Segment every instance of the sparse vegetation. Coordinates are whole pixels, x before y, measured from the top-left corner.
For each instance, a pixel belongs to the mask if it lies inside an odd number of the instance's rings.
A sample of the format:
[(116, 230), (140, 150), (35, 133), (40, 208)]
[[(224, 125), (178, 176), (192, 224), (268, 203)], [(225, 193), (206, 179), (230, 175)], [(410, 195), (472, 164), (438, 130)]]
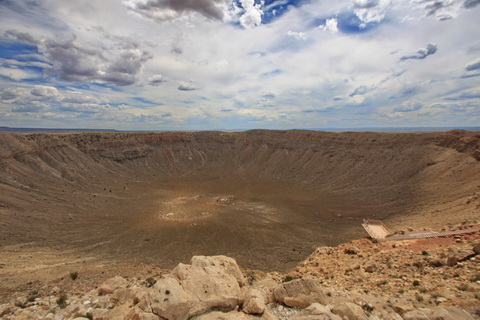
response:
[(149, 287), (153, 287), (154, 284), (155, 286), (156, 280), (154, 278), (150, 277), (148, 277), (145, 281), (146, 286)]
[(414, 286), (420, 286), (420, 282), (418, 280), (414, 280), (412, 284)]
[(475, 282), (480, 281), (480, 273), (477, 274), (477, 275), (470, 279), (471, 282)]
[(62, 309), (66, 308), (67, 304), (67, 296), (64, 294), (62, 294), (56, 301), (57, 305)]
[(283, 280), (282, 282), (284, 283), (289, 282), (295, 279), (294, 277), (287, 275)]
[(70, 274), (70, 278), (73, 280), (76, 280), (78, 277), (78, 273), (76, 270), (75, 272), (71, 272)]

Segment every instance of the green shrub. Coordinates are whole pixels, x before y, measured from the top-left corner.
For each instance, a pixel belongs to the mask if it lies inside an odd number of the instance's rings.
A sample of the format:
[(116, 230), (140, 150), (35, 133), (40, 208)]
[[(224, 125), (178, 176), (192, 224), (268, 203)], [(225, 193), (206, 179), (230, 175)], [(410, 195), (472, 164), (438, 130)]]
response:
[(283, 280), (282, 282), (284, 283), (289, 282), (295, 279), (294, 277), (287, 275)]
[(76, 280), (78, 277), (78, 273), (76, 270), (75, 272), (71, 272), (70, 275), (70, 276), (72, 280)]
[(154, 284), (155, 286), (156, 280), (151, 277), (150, 277), (146, 279), (145, 282), (147, 287), (153, 287)]
[(64, 309), (67, 305), (66, 300), (67, 302), (67, 296), (64, 294), (62, 294), (56, 301), (57, 305), (62, 309)]

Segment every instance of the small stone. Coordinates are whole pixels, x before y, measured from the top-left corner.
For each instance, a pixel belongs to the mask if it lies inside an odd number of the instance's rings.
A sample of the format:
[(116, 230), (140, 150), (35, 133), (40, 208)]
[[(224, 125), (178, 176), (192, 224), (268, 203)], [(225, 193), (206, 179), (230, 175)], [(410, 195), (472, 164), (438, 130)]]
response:
[(243, 311), (248, 314), (263, 314), (265, 310), (266, 306), (265, 303), (265, 299), (259, 290), (254, 289), (250, 289), (247, 293), (243, 308)]
[(441, 261), (437, 260), (432, 260), (434, 261), (430, 261), (429, 264), (430, 266), (435, 267), (439, 267), (443, 266), (443, 263)]
[(446, 265), (451, 267), (457, 264), (458, 260), (457, 258), (453, 256), (450, 256), (447, 258)]
[(402, 316), (407, 312), (413, 310), (413, 306), (411, 304), (407, 305), (403, 304), (399, 304), (394, 306), (394, 311), (400, 315)]
[(376, 265), (372, 264), (373, 265), (370, 265), (364, 268), (365, 272), (371, 273), (375, 272), (377, 268)]
[(435, 299), (435, 303), (438, 305), (444, 302), (445, 302), (449, 300), (443, 297), (439, 297)]
[(473, 247), (473, 250), (475, 254), (480, 254), (480, 243), (479, 243), (477, 244)]
[(347, 248), (344, 251), (345, 254), (349, 254), (353, 255), (358, 254), (360, 250), (356, 247), (355, 246), (351, 246)]

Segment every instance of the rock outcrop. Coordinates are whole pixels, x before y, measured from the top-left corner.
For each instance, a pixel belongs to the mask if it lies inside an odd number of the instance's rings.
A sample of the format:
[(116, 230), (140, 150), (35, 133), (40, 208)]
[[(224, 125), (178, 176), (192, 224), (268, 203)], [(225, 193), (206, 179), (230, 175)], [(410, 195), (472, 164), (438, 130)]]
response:
[[(288, 275), (282, 276), (276, 273), (243, 273), (234, 259), (224, 256), (194, 256), (188, 264), (179, 264), (170, 272), (146, 280), (125, 278), (117, 276), (110, 278), (98, 285), (97, 289), (67, 294), (57, 287), (46, 287), (32, 295), (15, 297), (11, 303), (0, 305), (0, 316), (4, 319), (49, 319), (152, 320), (185, 320), (189, 319), (218, 320), (243, 319), (288, 320), (471, 320), (480, 319), (480, 276), (475, 248), (480, 235), (466, 235), (459, 239), (423, 240), (378, 244), (365, 239), (336, 247), (318, 248), (314, 254)], [(448, 252), (467, 256), (455, 265), (430, 266), (428, 259), (446, 259)], [(374, 259), (376, 268), (370, 272), (363, 271), (362, 264), (371, 264)], [(407, 275), (415, 275), (416, 279), (408, 287), (400, 283), (408, 279)], [(384, 280), (379, 282), (379, 278), (394, 282), (394, 286), (390, 288)], [(397, 257), (397, 261), (380, 258), (388, 256)], [(349, 250), (354, 245), (356, 251)], [(436, 275), (431, 271), (441, 271)], [(318, 274), (311, 273), (314, 268)], [(359, 276), (366, 280), (359, 281)]]

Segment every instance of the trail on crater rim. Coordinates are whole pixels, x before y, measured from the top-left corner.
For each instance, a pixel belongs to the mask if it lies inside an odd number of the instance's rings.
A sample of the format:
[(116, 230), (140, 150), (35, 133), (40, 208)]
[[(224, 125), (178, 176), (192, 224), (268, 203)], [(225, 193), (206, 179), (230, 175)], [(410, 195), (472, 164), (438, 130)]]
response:
[(8, 262), (0, 269), (0, 277), (11, 281), (36, 259), (36, 252), (47, 252), (53, 256), (41, 269), (48, 270), (69, 262), (87, 265), (96, 261), (111, 261), (137, 264), (144, 263), (170, 268), (181, 262), (188, 262), (191, 256), (224, 254), (233, 257), (245, 268), (286, 271), (305, 257), (318, 245), (335, 245), (365, 235), (360, 223), (363, 218), (381, 218), (393, 228), (403, 226), (443, 227), (446, 223), (456, 223), (478, 217), (480, 202), (480, 134), (472, 132), (458, 131), (423, 134), (360, 133), (356, 132), (335, 133), (308, 131), (276, 131), (254, 130), (245, 132), (93, 133), (49, 134), (0, 134), (0, 252)]

